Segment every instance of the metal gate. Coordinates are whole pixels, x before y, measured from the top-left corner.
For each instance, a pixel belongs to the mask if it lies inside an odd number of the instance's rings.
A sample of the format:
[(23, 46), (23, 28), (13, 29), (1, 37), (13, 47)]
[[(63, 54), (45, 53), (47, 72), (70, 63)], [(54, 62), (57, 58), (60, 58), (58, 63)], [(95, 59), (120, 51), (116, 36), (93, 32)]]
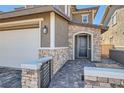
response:
[(41, 76), (40, 81), (40, 87), (43, 88), (47, 88), (48, 87), (51, 80), (51, 60), (50, 60), (46, 62), (42, 64), (42, 65), (40, 69), (40, 78)]

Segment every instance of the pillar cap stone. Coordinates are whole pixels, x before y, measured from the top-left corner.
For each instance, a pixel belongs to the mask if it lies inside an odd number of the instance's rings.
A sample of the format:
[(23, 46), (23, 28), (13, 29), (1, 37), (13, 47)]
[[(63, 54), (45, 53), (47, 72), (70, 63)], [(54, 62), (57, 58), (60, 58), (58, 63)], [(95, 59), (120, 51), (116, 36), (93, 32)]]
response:
[(23, 69), (27, 69), (36, 70), (40, 69), (40, 68), (42, 64), (51, 60), (52, 60), (52, 57), (46, 57), (48, 56), (41, 58), (36, 61), (29, 62), (22, 64), (21, 65), (22, 70)]

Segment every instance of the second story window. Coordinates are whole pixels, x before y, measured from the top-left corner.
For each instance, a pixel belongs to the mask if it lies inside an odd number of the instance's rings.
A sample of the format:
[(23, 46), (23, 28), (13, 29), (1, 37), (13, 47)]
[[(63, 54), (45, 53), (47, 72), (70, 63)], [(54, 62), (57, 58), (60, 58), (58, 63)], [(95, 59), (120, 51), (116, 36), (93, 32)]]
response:
[(114, 15), (113, 13), (112, 20), (112, 26), (114, 26), (117, 22), (117, 11)]
[(88, 14), (84, 14), (86, 15), (82, 15), (82, 23), (88, 23)]

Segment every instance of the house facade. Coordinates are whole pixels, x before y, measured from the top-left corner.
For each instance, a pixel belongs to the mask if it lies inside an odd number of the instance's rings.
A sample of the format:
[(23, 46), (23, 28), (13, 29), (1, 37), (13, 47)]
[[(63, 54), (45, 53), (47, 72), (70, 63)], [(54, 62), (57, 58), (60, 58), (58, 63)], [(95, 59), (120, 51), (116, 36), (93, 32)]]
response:
[(10, 12), (2, 13), (0, 15), (0, 51), (1, 49), (0, 56), (0, 65), (3, 66), (11, 67), (20, 68), (22, 63), (23, 64), (29, 62), (35, 61), (43, 57), (48, 56), (52, 56), (53, 60), (53, 74), (54, 74), (64, 65), (67, 60), (73, 60), (81, 58), (87, 58), (92, 61), (100, 61), (101, 59), (101, 36), (100, 38), (102, 26), (93, 25), (93, 21), (95, 17), (99, 7), (96, 7), (84, 9), (77, 9), (76, 6), (65, 5), (59, 6), (61, 5), (36, 6), (32, 5), (28, 5), (26, 6), (21, 8), (17, 8), (16, 10)]
[(119, 49), (123, 49), (124, 47), (123, 38), (124, 40), (124, 34), (123, 29), (124, 31), (123, 21), (124, 7), (124, 6), (120, 5), (111, 5), (113, 6), (108, 6), (106, 10), (106, 12), (101, 23), (102, 24), (106, 26), (108, 26), (108, 30), (102, 33), (102, 44), (110, 44), (114, 46), (114, 47)]
[[(101, 23), (105, 26), (108, 26), (108, 30), (102, 33), (102, 47), (103, 45), (102, 50), (105, 51), (101, 53), (104, 54), (104, 55), (109, 57), (114, 60), (121, 63), (122, 64), (124, 64), (124, 59), (123, 57), (124, 53), (123, 49), (124, 51), (124, 28), (123, 24), (124, 24), (123, 20), (124, 16), (123, 18), (124, 10), (124, 6), (122, 5), (112, 5), (108, 6), (105, 13), (103, 17), (103, 19)], [(106, 49), (105, 47), (106, 45)]]

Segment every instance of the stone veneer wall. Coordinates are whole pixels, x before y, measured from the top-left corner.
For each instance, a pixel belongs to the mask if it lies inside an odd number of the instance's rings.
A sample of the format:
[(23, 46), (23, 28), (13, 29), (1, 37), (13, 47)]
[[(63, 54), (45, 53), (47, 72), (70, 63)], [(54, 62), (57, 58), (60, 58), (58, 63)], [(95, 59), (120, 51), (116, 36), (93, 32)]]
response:
[[(85, 73), (84, 76), (85, 88), (124, 88), (124, 73), (123, 75), (124, 70), (118, 69), (114, 69), (100, 68), (91, 69), (93, 68), (86, 70), (84, 69), (85, 70), (84, 73)], [(91, 67), (86, 67), (89, 68)]]
[(47, 56), (51, 56), (53, 60), (52, 65), (53, 75), (56, 74), (56, 73), (67, 61), (68, 60), (70, 59), (69, 55), (69, 51), (68, 47), (60, 47), (56, 48), (41, 48), (39, 51), (39, 56), (42, 57)]
[[(45, 71), (41, 71), (44, 70), (45, 68), (45, 70), (49, 70), (48, 67), (49, 66), (51, 66), (51, 64), (48, 64), (52, 62), (52, 58), (50, 57), (45, 57), (43, 58), (42, 58), (38, 60), (23, 64), (21, 64), (22, 72), (22, 76), (21, 80), (22, 88), (37, 88), (46, 87), (42, 81), (43, 77), (45, 81), (47, 81), (49, 82), (45, 82), (45, 84), (49, 83), (51, 78), (51, 74), (50, 76), (48, 74), (48, 77), (47, 78), (45, 73), (45, 77), (43, 73)], [(47, 71), (47, 73), (49, 73), (50, 74), (52, 72)], [(46, 69), (46, 65), (47, 65), (47, 69)], [(48, 80), (48, 78), (50, 78), (49, 81)]]
[(91, 28), (92, 27), (87, 27), (75, 25), (69, 25), (69, 35), (68, 33), (69, 39), (69, 51), (71, 59), (73, 59), (73, 38), (74, 34), (78, 33), (79, 32), (85, 33), (89, 33), (93, 34), (93, 49), (94, 47), (93, 52), (93, 61), (101, 61), (101, 44), (100, 46), (101, 42), (101, 36), (100, 38), (101, 33), (99, 29)]
[(39, 83), (40, 81), (39, 82), (40, 78), (39, 80), (40, 76), (39, 78), (40, 73), (39, 70), (35, 70), (34, 68), (34, 70), (23, 68), (22, 71), (22, 81), (21, 79), (22, 84), (22, 88), (39, 88)]
[(110, 78), (103, 77), (99, 77), (95, 76), (97, 77), (93, 76), (85, 76), (85, 88), (124, 88), (124, 79), (120, 79)]

